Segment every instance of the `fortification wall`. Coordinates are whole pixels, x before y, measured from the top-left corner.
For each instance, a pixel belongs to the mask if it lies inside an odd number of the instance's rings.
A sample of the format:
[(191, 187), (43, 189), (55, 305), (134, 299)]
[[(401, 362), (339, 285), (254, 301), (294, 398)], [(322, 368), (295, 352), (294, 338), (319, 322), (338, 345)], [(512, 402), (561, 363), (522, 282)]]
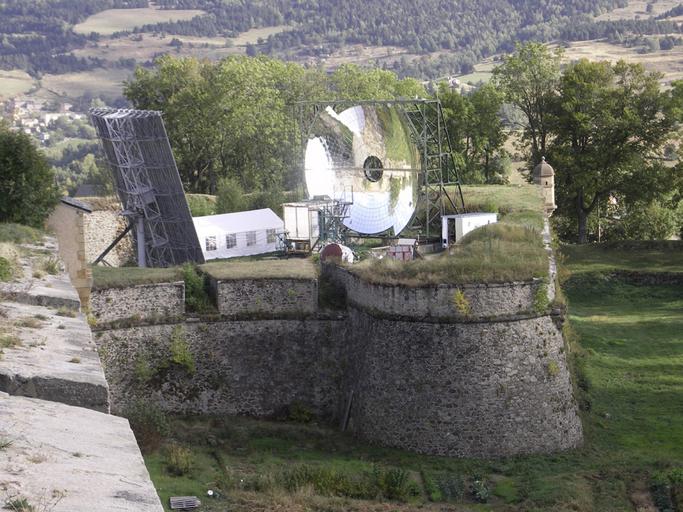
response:
[(344, 269), (335, 269), (332, 276), (346, 288), (349, 308), (334, 320), (317, 312), (317, 285), (316, 281), (276, 279), (222, 281), (214, 283), (223, 320), (137, 327), (99, 332), (96, 336), (111, 393), (113, 410), (121, 412), (136, 398), (153, 399), (167, 410), (179, 413), (273, 415), (298, 401), (318, 415), (341, 420), (351, 399), (349, 428), (364, 438), (380, 444), (433, 454), (472, 457), (490, 457), (561, 450), (580, 445), (582, 432), (567, 367), (562, 336), (553, 319), (544, 312), (533, 311), (536, 294), (545, 292), (537, 282), (459, 287), (441, 286), (414, 288), (369, 284)]
[(138, 320), (155, 320), (161, 318), (178, 318), (183, 316), (185, 312), (185, 286), (183, 280), (179, 282), (140, 285), (124, 288), (95, 289), (91, 293), (91, 311), (98, 323), (107, 323), (134, 318)]
[[(221, 321), (208, 323), (190, 322), (184, 324), (144, 326), (99, 332), (95, 337), (110, 388), (112, 412), (121, 413), (135, 399), (155, 400), (165, 410), (180, 413), (211, 414), (241, 414), (257, 416), (274, 416), (294, 402), (300, 402), (320, 416), (333, 416), (336, 410), (343, 369), (339, 362), (345, 323), (339, 320), (273, 320), (252, 321)], [(172, 357), (180, 350), (190, 354), (191, 365), (172, 363)], [(170, 348), (175, 338), (175, 349)]]
[(453, 285), (445, 284), (415, 287), (370, 283), (346, 269), (332, 265), (326, 265), (324, 272), (339, 285), (345, 287), (348, 303), (357, 307), (379, 315), (415, 319), (438, 319), (444, 321), (455, 321), (485, 319), (528, 314), (534, 312), (537, 295), (544, 292), (542, 280), (536, 280), (521, 282)]
[(272, 317), (316, 314), (318, 307), (318, 279), (263, 278), (265, 279), (256, 279), (212, 280), (211, 287), (220, 314), (231, 317), (243, 315), (267, 315)]
[(353, 391), (350, 428), (362, 437), (382, 444), (429, 454), (469, 457), (492, 457), (569, 449), (581, 444), (582, 431), (565, 358), (563, 339), (554, 322), (548, 316), (510, 321), (478, 323), (409, 322), (376, 318), (362, 311), (353, 310), (350, 322), (356, 335), (350, 337), (346, 352), (349, 356), (345, 387), (346, 398)]

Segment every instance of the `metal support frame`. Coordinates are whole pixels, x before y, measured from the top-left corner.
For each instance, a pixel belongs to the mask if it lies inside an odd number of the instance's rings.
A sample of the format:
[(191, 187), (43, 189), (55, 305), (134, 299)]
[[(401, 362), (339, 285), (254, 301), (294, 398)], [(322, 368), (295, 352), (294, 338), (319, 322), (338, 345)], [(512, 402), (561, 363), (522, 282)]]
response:
[(130, 232), (133, 227), (133, 225), (129, 222), (127, 226), (121, 234), (117, 236), (115, 240), (93, 261), (92, 265), (96, 265), (101, 262), (108, 266), (108, 263), (104, 259), (111, 250)]
[[(421, 155), (420, 184), (420, 208), (424, 219), (422, 227), (426, 237), (440, 236), (441, 218), (445, 213), (448, 204), (455, 213), (462, 213), (466, 211), (459, 174), (452, 151), (452, 146), (445, 122), (442, 106), (439, 99), (395, 99), (393, 100), (366, 100), (362, 101), (340, 100), (298, 102), (296, 106), (301, 138), (302, 151), (305, 151), (310, 130), (318, 115), (329, 106), (336, 110), (361, 105), (397, 107), (406, 117), (411, 131), (411, 136)], [(450, 193), (446, 187), (455, 187), (455, 193)], [(367, 235), (357, 234), (352, 235), (362, 237)], [(345, 231), (350, 231), (342, 225)]]
[(139, 266), (165, 267), (190, 261), (203, 262), (203, 257), (196, 232), (160, 112), (150, 111), (102, 108), (90, 110), (90, 118), (102, 142), (106, 157), (113, 173), (117, 191), (124, 209), (122, 214), (128, 218), (136, 233), (135, 239)]

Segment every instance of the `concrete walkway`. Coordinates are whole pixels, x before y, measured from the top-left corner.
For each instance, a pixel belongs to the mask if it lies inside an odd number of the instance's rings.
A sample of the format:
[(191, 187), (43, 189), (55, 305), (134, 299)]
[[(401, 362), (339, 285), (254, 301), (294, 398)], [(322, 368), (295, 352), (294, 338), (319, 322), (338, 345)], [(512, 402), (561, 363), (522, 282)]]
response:
[(47, 237), (42, 246), (22, 246), (22, 277), (8, 283), (0, 283), (0, 508), (18, 509), (17, 504), (26, 504), (22, 510), (65, 512), (119, 511), (162, 512), (162, 508), (127, 419), (109, 415), (109, 390), (91, 332), (80, 306), (78, 295), (63, 271), (51, 276), (39, 270), (46, 258), (57, 258), (56, 243)]

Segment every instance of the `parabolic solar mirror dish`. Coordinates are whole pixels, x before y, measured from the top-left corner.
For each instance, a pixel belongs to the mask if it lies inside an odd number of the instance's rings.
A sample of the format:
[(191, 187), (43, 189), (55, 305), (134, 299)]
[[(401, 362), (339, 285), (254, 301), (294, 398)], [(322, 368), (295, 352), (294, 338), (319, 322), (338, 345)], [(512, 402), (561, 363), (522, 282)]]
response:
[(309, 133), (305, 157), (305, 175), (309, 197), (325, 196), (342, 201), (353, 201), (343, 225), (361, 234), (376, 234), (392, 229), (396, 236), (410, 223), (416, 208), (418, 193), (420, 162), (419, 152), (410, 135), (410, 128), (404, 113), (394, 106), (372, 105), (350, 107), (338, 114), (328, 106), (315, 120)]

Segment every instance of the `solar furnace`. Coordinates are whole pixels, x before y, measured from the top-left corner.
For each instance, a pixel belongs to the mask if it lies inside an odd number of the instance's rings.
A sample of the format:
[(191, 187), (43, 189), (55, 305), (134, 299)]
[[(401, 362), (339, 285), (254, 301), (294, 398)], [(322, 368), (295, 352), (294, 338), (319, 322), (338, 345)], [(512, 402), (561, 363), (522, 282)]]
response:
[(122, 109), (98, 108), (90, 110), (90, 118), (102, 142), (105, 155), (113, 173), (116, 189), (124, 209), (123, 213), (134, 223), (139, 266), (163, 267), (181, 264), (189, 261), (203, 263), (204, 259), (160, 112), (153, 111)]
[(405, 114), (393, 105), (370, 104), (350, 107), (337, 114), (330, 105), (318, 115), (311, 126), (305, 152), (305, 176), (309, 197), (327, 196), (333, 199), (346, 202), (352, 197), (348, 215), (342, 222), (346, 227), (360, 234), (378, 234), (392, 230), (394, 235), (398, 235), (410, 222), (416, 210), (419, 189), (420, 153), (411, 138), (411, 131)]

